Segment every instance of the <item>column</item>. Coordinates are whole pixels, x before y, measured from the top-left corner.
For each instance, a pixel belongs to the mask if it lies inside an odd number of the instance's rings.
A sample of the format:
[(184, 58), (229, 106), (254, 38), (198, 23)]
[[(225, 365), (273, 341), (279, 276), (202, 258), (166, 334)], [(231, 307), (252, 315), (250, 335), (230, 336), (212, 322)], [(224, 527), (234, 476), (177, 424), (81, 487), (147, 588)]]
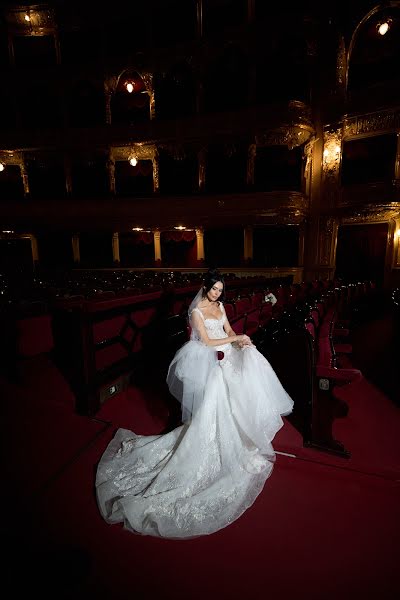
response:
[(197, 262), (203, 264), (205, 259), (204, 246), (204, 231), (200, 228), (196, 228), (195, 230), (196, 234), (197, 252)]
[(72, 237), (72, 243), (73, 261), (76, 266), (80, 263), (80, 243), (79, 234), (74, 234)]
[(24, 195), (27, 196), (29, 195), (29, 185), (28, 176), (25, 164), (21, 162), (20, 166), (20, 170), (23, 183), (24, 191)]
[(397, 185), (399, 185), (400, 183), (400, 133), (397, 133), (397, 149), (396, 153), (395, 170), (395, 180)]
[(256, 144), (251, 144), (249, 147), (248, 151), (247, 164), (247, 174), (246, 181), (248, 186), (253, 186), (254, 184), (254, 170), (255, 166), (256, 148)]
[(67, 195), (71, 195), (73, 190), (72, 189), (72, 175), (71, 164), (71, 160), (69, 156), (64, 156), (64, 165), (65, 183)]
[(384, 277), (384, 289), (392, 290), (398, 280), (398, 275), (400, 268), (400, 217), (388, 219), (388, 233), (385, 258)]
[(105, 107), (106, 125), (110, 125), (112, 121), (111, 101), (111, 93), (107, 92), (105, 95)]
[(112, 243), (113, 263), (116, 264), (120, 264), (120, 259), (119, 240), (119, 236), (118, 232), (114, 232), (112, 238)]
[(38, 264), (39, 260), (38, 248), (37, 239), (33, 234), (30, 234), (29, 236), (31, 244), (31, 248), (33, 265), (34, 267)]
[(249, 264), (252, 262), (253, 258), (253, 227), (251, 226), (246, 226), (244, 229), (244, 260), (245, 264)]
[(153, 189), (154, 193), (158, 193), (159, 191), (160, 186), (159, 181), (159, 156), (157, 151), (152, 158), (153, 176)]
[(204, 148), (199, 151), (198, 156), (198, 180), (199, 192), (203, 192), (205, 188), (206, 168), (206, 151)]
[(152, 91), (147, 93), (149, 93), (149, 100), (150, 98), (149, 104), (150, 120), (154, 120), (156, 117), (155, 97), (154, 91), (152, 90)]
[(107, 161), (107, 169), (109, 181), (109, 188), (112, 195), (116, 195), (116, 191), (115, 170), (115, 162), (114, 158), (110, 156), (108, 160)]
[(203, 13), (202, 8), (203, 8), (202, 4), (202, 0), (197, 0), (197, 37), (200, 41), (203, 35)]
[(155, 230), (153, 231), (154, 241), (154, 260), (156, 265), (160, 266), (162, 261), (161, 252), (161, 240), (160, 238), (161, 234), (160, 230)]

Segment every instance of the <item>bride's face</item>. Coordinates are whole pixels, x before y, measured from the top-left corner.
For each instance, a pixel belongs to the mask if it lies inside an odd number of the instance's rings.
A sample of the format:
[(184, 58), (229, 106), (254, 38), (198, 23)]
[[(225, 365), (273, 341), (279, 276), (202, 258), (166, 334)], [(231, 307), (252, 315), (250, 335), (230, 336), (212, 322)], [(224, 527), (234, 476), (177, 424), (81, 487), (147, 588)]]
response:
[(217, 301), (218, 299), (221, 295), (223, 291), (223, 283), (219, 281), (213, 285), (207, 293), (207, 296), (210, 301), (213, 302)]

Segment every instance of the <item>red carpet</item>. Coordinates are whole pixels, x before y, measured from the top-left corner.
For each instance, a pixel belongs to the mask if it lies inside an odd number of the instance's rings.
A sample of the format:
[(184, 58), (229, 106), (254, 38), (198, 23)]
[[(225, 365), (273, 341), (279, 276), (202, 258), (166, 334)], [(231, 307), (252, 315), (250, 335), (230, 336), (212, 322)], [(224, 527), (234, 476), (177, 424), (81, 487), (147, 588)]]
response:
[(43, 598), (126, 600), (161, 597), (165, 599), (232, 599), (275, 596), (283, 600), (344, 600), (356, 598), (390, 600), (399, 595), (398, 559), (400, 482), (399, 471), (399, 411), (367, 378), (356, 386), (341, 390), (350, 406), (349, 416), (336, 422), (335, 435), (353, 454), (347, 460), (302, 447), (301, 436), (288, 422), (277, 435), (274, 444), (275, 450), (295, 454), (297, 459), (278, 454), (274, 472), (254, 505), (237, 521), (227, 528), (210, 536), (186, 541), (162, 540), (134, 535), (117, 526), (109, 526), (100, 517), (94, 496), (94, 480), (97, 462), (117, 427), (128, 427), (140, 433), (158, 433), (165, 427), (167, 416), (164, 400), (155, 389), (134, 388), (106, 402), (97, 416), (110, 424), (73, 415), (67, 388), (61, 377), (55, 389), (48, 383), (57, 379), (50, 364), (44, 358), (30, 372), (26, 371), (24, 385), (2, 384), (4, 431), (7, 435), (3, 469), (3, 544), (6, 549), (5, 570), (16, 596), (38, 593)]

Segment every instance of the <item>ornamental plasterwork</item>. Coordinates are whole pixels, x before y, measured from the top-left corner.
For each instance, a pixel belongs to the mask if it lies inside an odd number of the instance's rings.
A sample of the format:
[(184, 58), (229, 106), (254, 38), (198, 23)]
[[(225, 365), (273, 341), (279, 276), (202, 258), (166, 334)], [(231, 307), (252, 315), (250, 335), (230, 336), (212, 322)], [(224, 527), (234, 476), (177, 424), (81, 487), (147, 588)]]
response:
[(26, 7), (20, 6), (14, 9), (8, 8), (5, 12), (5, 16), (10, 33), (25, 36), (41, 36), (50, 34), (55, 32), (57, 28), (54, 10), (50, 8), (35, 5)]
[(2, 150), (0, 153), (0, 162), (7, 166), (8, 165), (14, 165), (19, 167), (23, 184), (24, 192), (25, 195), (29, 194), (29, 182), (23, 152)]
[(350, 215), (342, 216), (341, 223), (346, 224), (359, 224), (372, 223), (385, 222), (393, 219), (400, 218), (400, 202), (396, 203), (391, 203), (390, 207), (380, 208), (370, 205)]
[(105, 94), (108, 95), (112, 95), (115, 91), (117, 87), (119, 79), (119, 77), (117, 76), (111, 76), (104, 80), (104, 86)]
[(314, 132), (311, 126), (301, 125), (282, 127), (278, 129), (264, 132), (255, 136), (256, 145), (259, 146), (287, 145), (291, 149), (297, 146), (300, 146), (309, 141), (314, 134)]
[(2, 150), (1, 152), (0, 150), (0, 162), (6, 165), (16, 165), (20, 166), (24, 164), (24, 160), (23, 153), (21, 153), (23, 152)]
[(358, 116), (345, 118), (343, 126), (343, 137), (346, 138), (373, 133), (391, 131), (397, 131), (400, 127), (400, 108), (395, 109), (389, 109)]
[(127, 146), (112, 147), (110, 150), (110, 159), (115, 161), (119, 161), (130, 160), (131, 158), (135, 158), (138, 160), (152, 160), (157, 157), (158, 154), (156, 146), (153, 144), (148, 144), (134, 143)]
[(313, 148), (316, 141), (315, 135), (305, 144), (304, 149), (304, 154), (306, 159), (304, 171), (304, 175), (306, 178), (310, 175), (310, 171), (312, 162)]
[[(107, 77), (104, 81), (104, 88), (106, 94), (113, 94), (116, 90), (120, 80), (123, 75), (127, 73), (128, 70), (125, 69), (120, 75), (112, 75)], [(154, 92), (153, 87), (153, 74), (148, 72), (144, 72), (136, 71), (142, 80), (145, 86), (147, 93), (151, 95)], [(133, 69), (129, 69), (130, 73)]]
[(153, 74), (148, 72), (144, 72), (144, 73), (139, 72), (139, 74), (145, 85), (146, 89), (146, 90), (150, 95), (153, 94), (154, 90), (153, 79)]
[(324, 131), (323, 167), (323, 177), (325, 182), (334, 183), (336, 184), (338, 180), (341, 157), (342, 129), (341, 127), (336, 129)]
[[(309, 199), (300, 192), (293, 192), (289, 193), (285, 192), (273, 191), (275, 192), (266, 192), (262, 194), (263, 200), (261, 209), (261, 197), (260, 200), (260, 206), (254, 209), (255, 216), (262, 217), (275, 217), (284, 218), (289, 222), (300, 222), (307, 216), (309, 209)], [(248, 204), (246, 204), (246, 209), (249, 214), (251, 211)]]

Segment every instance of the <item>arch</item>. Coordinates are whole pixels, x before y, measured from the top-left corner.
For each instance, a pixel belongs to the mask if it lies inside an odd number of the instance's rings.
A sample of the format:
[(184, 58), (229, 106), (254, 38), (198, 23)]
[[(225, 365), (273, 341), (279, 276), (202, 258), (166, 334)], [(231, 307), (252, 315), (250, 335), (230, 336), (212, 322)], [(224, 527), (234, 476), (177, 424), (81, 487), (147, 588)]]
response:
[[(111, 98), (111, 117), (113, 123), (120, 123), (131, 124), (150, 120), (150, 94), (152, 93), (151, 84), (151, 78), (147, 77), (136, 70), (130, 69), (126, 69), (119, 74), (115, 81), (115, 86)], [(127, 88), (127, 84), (131, 84), (133, 88), (130, 94)]]
[[(378, 59), (380, 54), (376, 52), (376, 46), (371, 46), (371, 40), (373, 41), (372, 33), (375, 28), (375, 39), (384, 42), (383, 37), (395, 44), (392, 50), (397, 51), (397, 59), (400, 59), (400, 2), (396, 0), (376, 5), (359, 21), (352, 34), (347, 53), (346, 68), (345, 85), (346, 93), (349, 93), (351, 81), (351, 69), (357, 48), (360, 46), (360, 39), (364, 34), (369, 42), (364, 47), (367, 52), (367, 48), (371, 54), (375, 53), (375, 58)], [(397, 30), (397, 35), (391, 35), (390, 37), (380, 36), (376, 31), (376, 26), (378, 22), (378, 17), (387, 18), (393, 15), (397, 13), (397, 19), (393, 20)], [(367, 78), (373, 79), (374, 71), (369, 64), (365, 74)], [(383, 42), (378, 49), (379, 52), (388, 51), (388, 42), (386, 41), (386, 51), (384, 48)]]

